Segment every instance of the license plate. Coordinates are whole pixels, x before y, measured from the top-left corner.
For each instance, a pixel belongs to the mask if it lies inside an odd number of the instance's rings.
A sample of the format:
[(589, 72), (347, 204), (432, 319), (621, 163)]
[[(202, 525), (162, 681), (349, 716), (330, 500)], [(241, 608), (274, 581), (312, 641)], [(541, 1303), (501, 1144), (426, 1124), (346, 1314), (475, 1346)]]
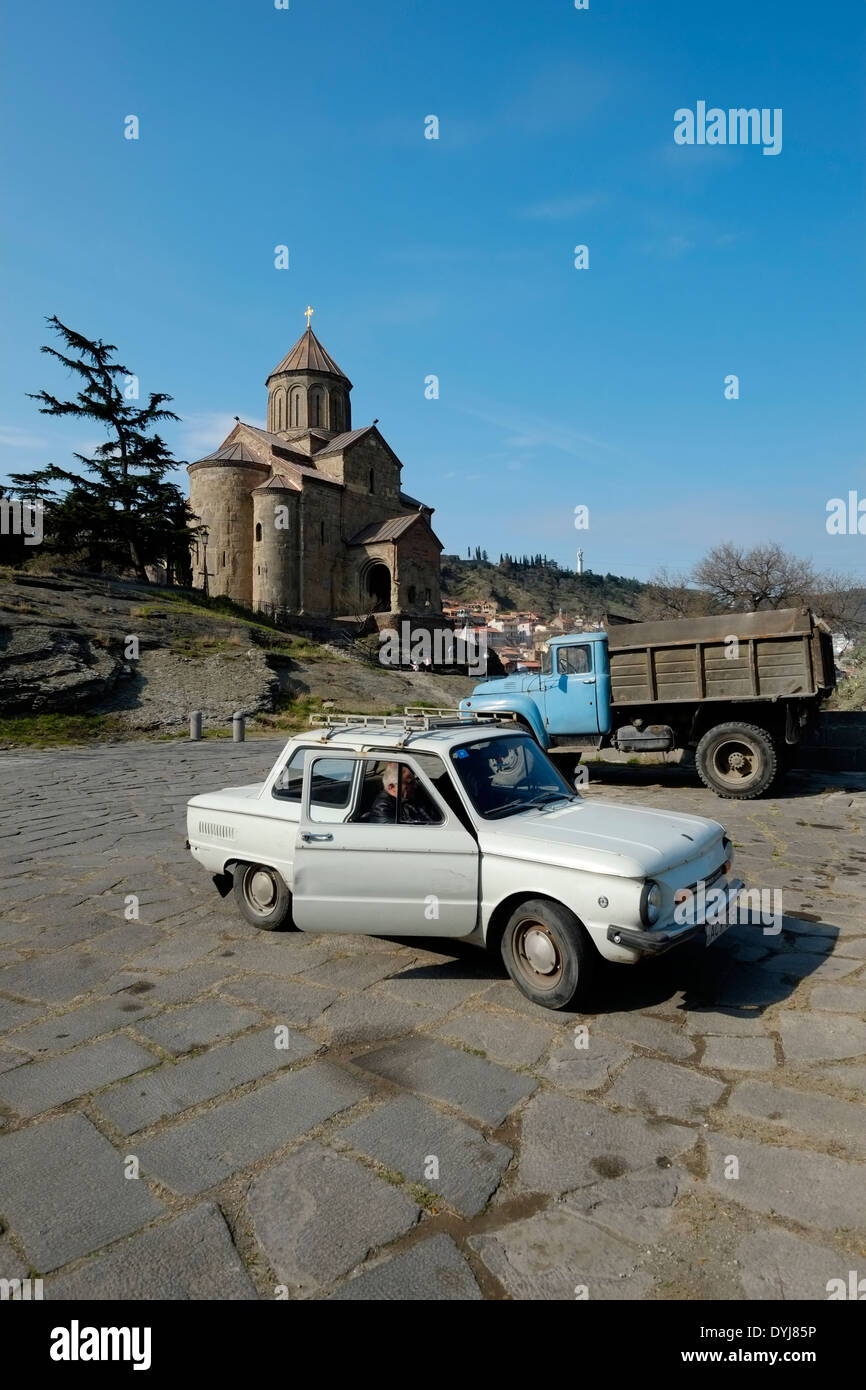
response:
[(723, 920), (718, 922), (706, 923), (705, 927), (706, 939), (705, 944), (708, 946), (720, 937), (728, 928), (732, 924), (728, 921)]

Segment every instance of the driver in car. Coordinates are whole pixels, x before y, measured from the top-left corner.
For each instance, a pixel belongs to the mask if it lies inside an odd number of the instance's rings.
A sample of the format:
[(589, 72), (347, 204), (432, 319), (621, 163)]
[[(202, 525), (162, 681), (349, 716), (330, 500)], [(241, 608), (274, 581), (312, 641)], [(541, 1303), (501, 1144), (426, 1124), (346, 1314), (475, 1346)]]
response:
[(424, 789), (420, 786), (410, 766), (388, 763), (382, 777), (383, 789), (374, 800), (366, 818), (367, 822), (383, 824), (390, 823), (430, 824), (438, 822), (439, 817), (435, 812)]

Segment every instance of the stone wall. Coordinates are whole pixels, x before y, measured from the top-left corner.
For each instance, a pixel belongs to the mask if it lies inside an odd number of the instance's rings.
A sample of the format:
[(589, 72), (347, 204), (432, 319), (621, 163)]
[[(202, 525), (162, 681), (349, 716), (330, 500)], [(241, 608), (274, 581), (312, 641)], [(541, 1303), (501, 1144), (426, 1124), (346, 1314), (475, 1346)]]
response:
[[(253, 507), (251, 491), (268, 477), (270, 471), (266, 465), (203, 463), (190, 467), (190, 503), (192, 511), (208, 528), (207, 554), (208, 590), (212, 596), (228, 595), (240, 604), (253, 606)], [(193, 581), (196, 588), (203, 588), (202, 564), (203, 544), (198, 542), (198, 555), (193, 551)]]

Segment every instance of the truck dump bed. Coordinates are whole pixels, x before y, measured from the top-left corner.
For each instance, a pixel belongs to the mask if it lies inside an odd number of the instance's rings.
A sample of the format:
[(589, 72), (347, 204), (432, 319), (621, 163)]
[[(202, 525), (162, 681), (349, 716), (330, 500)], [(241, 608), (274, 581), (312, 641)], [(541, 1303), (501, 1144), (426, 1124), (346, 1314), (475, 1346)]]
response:
[(611, 701), (613, 706), (703, 701), (732, 701), (825, 695), (835, 686), (835, 667), (830, 632), (806, 609), (783, 609), (691, 619), (615, 624), (607, 629), (611, 674)]

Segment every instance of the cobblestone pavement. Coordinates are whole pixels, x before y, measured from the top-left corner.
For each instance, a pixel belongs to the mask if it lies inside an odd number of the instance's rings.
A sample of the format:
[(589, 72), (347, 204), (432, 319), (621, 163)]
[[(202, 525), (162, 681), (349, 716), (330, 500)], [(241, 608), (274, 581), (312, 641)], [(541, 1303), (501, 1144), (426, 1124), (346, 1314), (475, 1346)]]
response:
[[(597, 1015), (553, 1014), (527, 1003), (495, 960), (460, 944), (260, 933), (245, 924), (184, 850), (184, 801), (193, 792), (260, 779), (279, 749), (267, 740), (244, 745), (167, 743), (0, 755), (5, 807), (0, 846), (0, 1279), (42, 1275), (46, 1298), (569, 1298), (585, 1287), (590, 1298), (826, 1298), (827, 1280), (866, 1273), (866, 799), (864, 778), (796, 774), (780, 797), (755, 803), (721, 803), (683, 772), (660, 787), (646, 770), (592, 779), (586, 795), (706, 814), (724, 820), (737, 847), (737, 868), (750, 886), (784, 889), (784, 930), (734, 927), (715, 945), (604, 973)], [(134, 893), (141, 915), (128, 921)]]

